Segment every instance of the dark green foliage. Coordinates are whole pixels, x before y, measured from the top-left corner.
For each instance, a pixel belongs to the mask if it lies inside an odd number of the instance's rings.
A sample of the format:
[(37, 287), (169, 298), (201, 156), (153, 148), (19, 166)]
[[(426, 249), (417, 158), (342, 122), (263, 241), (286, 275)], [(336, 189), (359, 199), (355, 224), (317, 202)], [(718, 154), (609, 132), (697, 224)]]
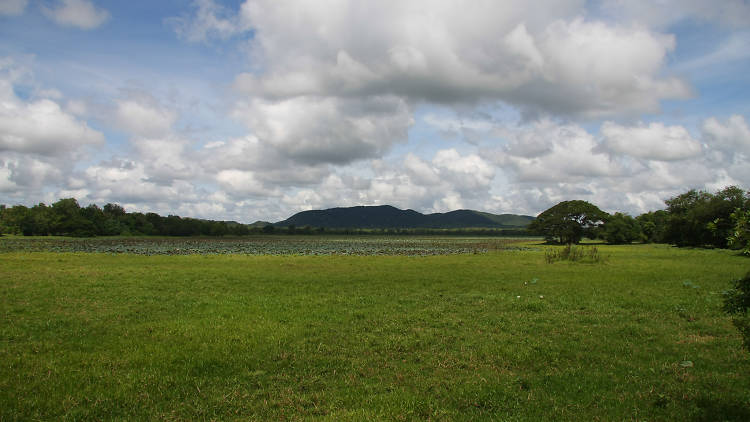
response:
[(642, 231), (640, 225), (636, 219), (626, 214), (623, 214), (618, 212), (608, 218), (603, 227), (603, 236), (607, 243), (612, 244), (628, 244), (643, 238)]
[(669, 216), (664, 238), (666, 242), (681, 246), (690, 246), (727, 248), (728, 244), (728, 239), (732, 234), (734, 226), (731, 216), (736, 210), (748, 210), (750, 206), (750, 197), (741, 189), (735, 186), (730, 186), (714, 194), (703, 191), (691, 190), (666, 201), (667, 209)]
[(729, 247), (740, 249), (743, 255), (750, 256), (750, 210), (743, 210), (739, 209), (730, 215), (733, 223), (734, 223), (734, 228), (728, 240)]
[(750, 309), (750, 272), (745, 277), (734, 281), (734, 288), (725, 292), (724, 303), (724, 308), (725, 312), (732, 316), (733, 322), (742, 335), (744, 347), (750, 352), (750, 316), (748, 312)]
[(635, 218), (640, 225), (644, 242), (651, 243), (663, 243), (667, 226), (669, 214), (666, 210), (658, 210), (642, 214)]
[(530, 232), (544, 236), (547, 241), (563, 244), (569, 244), (578, 243), (585, 236), (593, 238), (598, 227), (604, 224), (609, 215), (592, 204), (581, 200), (571, 200), (562, 202), (543, 212), (528, 226)]
[(195, 219), (176, 216), (162, 217), (154, 213), (128, 213), (118, 204), (106, 204), (103, 209), (94, 204), (82, 208), (74, 198), (65, 198), (51, 205), (39, 204), (30, 208), (20, 205), (9, 208), (3, 207), (0, 216), (0, 232), (30, 236), (38, 236), (53, 235), (79, 237), (133, 235), (205, 236), (246, 235), (250, 233), (248, 227), (238, 223), (228, 224), (227, 222)]

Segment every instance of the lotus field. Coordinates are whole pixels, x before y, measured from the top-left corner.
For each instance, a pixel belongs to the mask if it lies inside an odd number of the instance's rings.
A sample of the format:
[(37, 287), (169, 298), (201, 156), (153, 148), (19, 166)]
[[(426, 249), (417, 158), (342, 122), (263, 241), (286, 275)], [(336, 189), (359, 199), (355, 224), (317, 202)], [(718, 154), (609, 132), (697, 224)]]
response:
[(57, 252), (122, 253), (145, 255), (237, 254), (254, 255), (442, 255), (474, 253), (484, 253), (492, 250), (520, 248), (522, 243), (529, 239), (480, 237), (472, 238), (459, 237), (363, 236), (253, 236), (249, 237), (223, 238), (205, 237), (201, 238), (149, 237), (80, 238), (20, 237), (7, 238), (0, 241), (0, 252), (20, 251), (35, 252)]

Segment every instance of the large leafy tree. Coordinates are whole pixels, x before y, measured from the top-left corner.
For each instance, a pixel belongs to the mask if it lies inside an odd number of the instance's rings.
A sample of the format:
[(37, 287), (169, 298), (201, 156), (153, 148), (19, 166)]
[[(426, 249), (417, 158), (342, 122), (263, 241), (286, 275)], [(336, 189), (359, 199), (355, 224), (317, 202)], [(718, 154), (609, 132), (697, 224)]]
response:
[(609, 215), (591, 203), (581, 200), (573, 200), (562, 202), (541, 213), (528, 227), (530, 231), (544, 236), (547, 241), (563, 244), (569, 244), (578, 243), (584, 236), (593, 237), (595, 232), (607, 219)]

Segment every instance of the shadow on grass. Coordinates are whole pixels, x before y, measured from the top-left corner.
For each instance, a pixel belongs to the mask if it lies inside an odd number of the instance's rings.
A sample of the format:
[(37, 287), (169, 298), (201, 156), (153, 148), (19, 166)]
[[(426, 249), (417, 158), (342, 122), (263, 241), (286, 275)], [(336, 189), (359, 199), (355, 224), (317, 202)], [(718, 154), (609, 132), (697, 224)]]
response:
[(696, 422), (731, 421), (750, 421), (750, 406), (744, 403), (740, 403), (721, 399), (715, 399), (704, 397), (697, 400), (697, 405), (700, 410), (698, 414), (692, 420)]

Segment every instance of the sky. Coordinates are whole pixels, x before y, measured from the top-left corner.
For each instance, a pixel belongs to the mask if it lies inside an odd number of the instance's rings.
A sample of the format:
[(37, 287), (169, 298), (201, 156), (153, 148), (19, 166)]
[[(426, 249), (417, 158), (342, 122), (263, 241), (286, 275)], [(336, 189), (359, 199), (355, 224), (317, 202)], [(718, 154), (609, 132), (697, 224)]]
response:
[(278, 221), (303, 210), (345, 206), (386, 204), (427, 213), (461, 209), (535, 215), (563, 200), (584, 199), (609, 212), (641, 213), (664, 208), (664, 200), (694, 188), (714, 192), (732, 184), (750, 190), (750, 0), (561, 0), (528, 2), (524, 0), (390, 0), (370, 1), (214, 0), (106, 1), (84, 0), (0, 0), (0, 204), (28, 206), (74, 196), (81, 205), (119, 203), (127, 210), (243, 222)]

